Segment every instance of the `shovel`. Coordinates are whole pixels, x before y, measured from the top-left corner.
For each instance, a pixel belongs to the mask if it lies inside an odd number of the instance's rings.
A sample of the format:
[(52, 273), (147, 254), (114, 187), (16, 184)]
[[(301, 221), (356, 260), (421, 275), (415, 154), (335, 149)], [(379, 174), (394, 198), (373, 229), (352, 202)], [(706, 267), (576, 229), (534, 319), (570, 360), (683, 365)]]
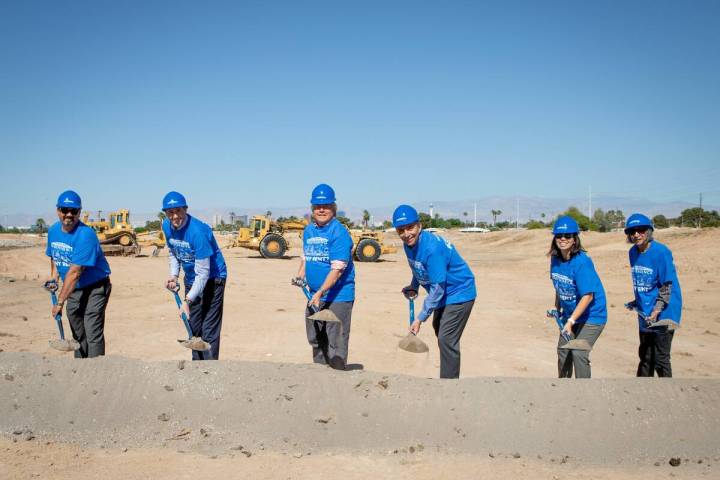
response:
[(624, 305), (628, 310), (635, 311), (646, 323), (646, 327), (648, 328), (667, 327), (668, 331), (673, 331), (680, 328), (680, 325), (672, 320), (667, 319), (659, 320), (652, 322), (649, 320), (649, 316), (645, 315), (640, 309), (635, 306), (630, 302), (629, 302)]
[[(58, 329), (60, 338), (49, 341), (50, 347), (60, 351), (68, 352), (80, 349), (80, 345), (75, 339), (65, 340), (64, 330), (62, 322), (62, 313), (55, 316), (56, 325)], [(57, 304), (57, 298), (55, 291), (57, 288), (57, 283), (53, 280), (44, 283), (44, 288), (50, 292), (53, 307)]]
[(192, 350), (199, 351), (207, 351), (211, 349), (210, 344), (199, 337), (193, 336), (189, 321), (186, 315), (182, 309), (182, 303), (177, 290), (171, 290), (174, 295), (176, 303), (181, 312), (181, 317), (188, 334), (188, 340), (183, 340), (179, 339), (176, 341), (183, 346)]
[[(428, 346), (412, 332), (409, 332), (404, 338), (399, 341), (398, 346), (401, 349), (413, 353), (424, 353), (429, 351)], [(411, 326), (414, 319), (414, 299), (408, 299), (409, 303), (409, 322)]]
[(560, 314), (557, 310), (553, 309), (547, 311), (547, 317), (554, 318), (560, 330), (562, 338), (567, 342), (557, 348), (564, 349), (586, 351), (591, 351), (592, 347), (586, 339), (575, 339), (573, 335), (563, 330), (565, 325), (565, 323), (560, 319)]
[[(329, 309), (321, 309), (317, 306), (307, 304), (314, 313), (306, 318), (313, 320), (331, 322), (340, 322), (340, 319)], [(301, 289), (305, 295), (308, 301), (310, 301), (312, 297), (309, 290), (307, 283), (304, 279), (298, 278), (294, 278), (291, 283)]]

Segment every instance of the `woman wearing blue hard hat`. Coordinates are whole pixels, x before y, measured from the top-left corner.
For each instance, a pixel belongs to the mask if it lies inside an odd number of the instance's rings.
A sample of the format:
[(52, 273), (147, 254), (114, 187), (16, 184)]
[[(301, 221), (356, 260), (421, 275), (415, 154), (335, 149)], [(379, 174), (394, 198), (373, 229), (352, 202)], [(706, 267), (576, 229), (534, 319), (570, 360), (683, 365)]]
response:
[(634, 299), (626, 304), (627, 309), (635, 310), (638, 314), (639, 334), (640, 343), (638, 352), (639, 358), (637, 377), (652, 377), (656, 372), (659, 377), (672, 377), (671, 358), (670, 351), (675, 328), (679, 325), (681, 320), (682, 298), (681, 290), (674, 263), (672, 253), (669, 248), (653, 239), (653, 223), (647, 216), (636, 213), (627, 218), (625, 229), (628, 243), (633, 244), (629, 252), (629, 259), (633, 284)]
[[(352, 254), (353, 243), (349, 231), (336, 219), (337, 209), (335, 191), (328, 184), (319, 184), (312, 190), (310, 202), (312, 211), (312, 222), (303, 230), (303, 254), (297, 276), (292, 283), (300, 285), (307, 283), (311, 296), (305, 311), (307, 337), (312, 349), (314, 363), (326, 364), (335, 369), (344, 370), (347, 364), (352, 311), (355, 297), (355, 275)], [(340, 321), (336, 322), (309, 319), (318, 309), (331, 311)]]
[(440, 354), (440, 378), (459, 378), (460, 368), (460, 353), (459, 342), (472, 310), (476, 296), (475, 278), (469, 267), (451, 243), (436, 234), (422, 230), (417, 211), (410, 205), (401, 205), (393, 212), (393, 225), (404, 244), (404, 249), (412, 274), (411, 284), (403, 288), (402, 292), (408, 299), (417, 297), (419, 285), (428, 291), (422, 309), (410, 326), (410, 332), (417, 335), (423, 323), (433, 314), (433, 326), (437, 337)]
[(589, 351), (584, 350), (560, 348), (569, 341), (565, 337), (572, 336), (578, 340), (586, 340), (591, 348), (602, 332), (607, 320), (607, 312), (605, 291), (592, 261), (582, 246), (577, 222), (571, 216), (560, 216), (553, 226), (553, 238), (548, 254), (550, 258), (550, 277), (555, 289), (555, 307), (564, 326), (558, 341), (558, 377), (570, 379), (575, 371), (575, 378), (591, 378)]

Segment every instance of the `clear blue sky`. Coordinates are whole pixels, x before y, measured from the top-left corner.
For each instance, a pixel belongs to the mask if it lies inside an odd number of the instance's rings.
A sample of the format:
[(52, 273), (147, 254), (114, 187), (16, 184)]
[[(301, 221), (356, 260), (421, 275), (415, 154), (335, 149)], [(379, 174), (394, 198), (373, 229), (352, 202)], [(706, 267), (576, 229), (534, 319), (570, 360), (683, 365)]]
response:
[(695, 200), (702, 190), (708, 203), (720, 204), (720, 1), (605, 1), (601, 2), (479, 1), (57, 1), (8, 0), (0, 3), (0, 213), (46, 211), (62, 188), (76, 188), (84, 197), (85, 205), (157, 211), (162, 195), (171, 188), (185, 192), (196, 207), (306, 205), (311, 187), (322, 181), (334, 185), (341, 203), (369, 206), (427, 199), (459, 199), (518, 194), (554, 197), (585, 195), (590, 184), (594, 192), (647, 197), (654, 200)]

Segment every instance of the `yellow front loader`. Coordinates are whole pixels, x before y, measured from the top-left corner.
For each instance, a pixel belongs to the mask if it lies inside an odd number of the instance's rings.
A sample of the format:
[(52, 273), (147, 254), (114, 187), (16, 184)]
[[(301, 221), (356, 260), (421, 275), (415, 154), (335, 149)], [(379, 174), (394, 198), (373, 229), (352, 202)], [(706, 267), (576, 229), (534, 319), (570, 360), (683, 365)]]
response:
[(121, 209), (116, 212), (109, 212), (108, 219), (100, 218), (92, 220), (89, 217), (89, 213), (85, 212), (82, 218), (83, 223), (93, 228), (95, 231), (103, 251), (107, 255), (136, 255), (140, 253), (141, 248), (137, 240), (137, 236), (132, 226), (129, 221), (129, 211), (126, 209)]

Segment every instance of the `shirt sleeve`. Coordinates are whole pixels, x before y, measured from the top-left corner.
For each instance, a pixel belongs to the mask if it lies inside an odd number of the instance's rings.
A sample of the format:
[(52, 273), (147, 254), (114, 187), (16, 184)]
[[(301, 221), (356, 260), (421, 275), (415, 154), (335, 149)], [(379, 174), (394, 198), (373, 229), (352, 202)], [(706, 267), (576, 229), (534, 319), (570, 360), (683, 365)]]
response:
[(350, 236), (347, 232), (342, 232), (342, 233), (330, 241), (329, 252), (329, 258), (330, 262), (339, 261), (349, 263), (352, 249), (352, 240)]
[(445, 293), (445, 289), (444, 285), (435, 283), (431, 284), (423, 304), (423, 308), (418, 315), (418, 319), (422, 322), (426, 321), (432, 313), (439, 305)]
[(180, 264), (178, 260), (174, 254), (172, 249), (168, 247), (168, 258), (169, 262), (170, 276), (175, 276), (175, 277), (179, 276), (180, 268)]
[(92, 229), (81, 228), (78, 240), (74, 246), (71, 258), (71, 264), (86, 267), (95, 266), (97, 259), (99, 247), (99, 243), (96, 235)]
[(575, 279), (578, 295), (581, 297), (591, 293), (595, 294), (599, 291), (600, 281), (599, 277), (594, 267), (592, 260), (588, 257), (583, 257), (575, 274)]
[(195, 277), (191, 288), (187, 295), (187, 297), (191, 302), (201, 295), (209, 278), (210, 266), (210, 258), (205, 258), (203, 259), (196, 259), (194, 266)]

